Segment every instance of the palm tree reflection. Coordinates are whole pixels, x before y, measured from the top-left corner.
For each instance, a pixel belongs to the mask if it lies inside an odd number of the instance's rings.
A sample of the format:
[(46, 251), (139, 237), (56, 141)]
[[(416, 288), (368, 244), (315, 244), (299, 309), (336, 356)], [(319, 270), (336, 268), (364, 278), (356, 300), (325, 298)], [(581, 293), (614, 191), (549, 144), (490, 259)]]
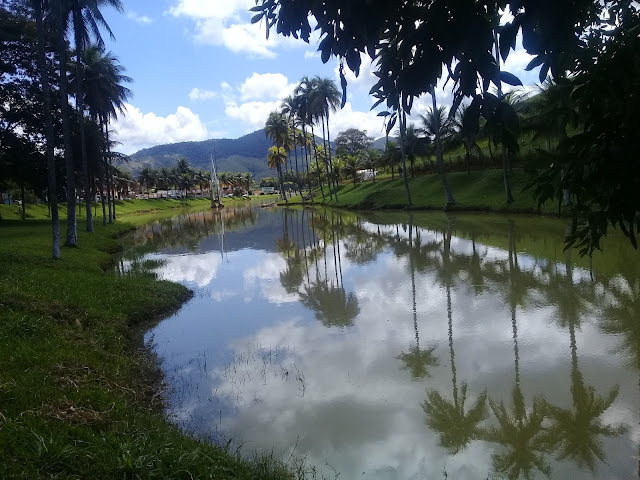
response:
[(414, 257), (419, 254), (419, 243), (414, 249), (413, 238), (413, 216), (410, 214), (409, 225), (409, 262), (411, 278), (413, 323), (416, 341), (416, 345), (411, 347), (409, 352), (400, 354), (397, 358), (401, 360), (404, 364), (403, 369), (410, 371), (412, 379), (416, 380), (421, 378), (430, 377), (429, 368), (438, 366), (439, 362), (433, 353), (437, 346), (433, 345), (425, 350), (420, 350), (419, 339), (419, 333), (417, 319), (416, 290), (415, 277), (415, 268)]
[(592, 386), (585, 384), (584, 379), (579, 369), (576, 338), (576, 328), (580, 328), (580, 321), (587, 308), (583, 294), (573, 280), (572, 264), (568, 257), (566, 264), (566, 275), (554, 274), (549, 285), (552, 291), (561, 293), (556, 300), (557, 310), (561, 326), (569, 328), (572, 363), (571, 374), (571, 388), (572, 408), (561, 408), (547, 403), (552, 424), (547, 433), (546, 440), (550, 448), (558, 450), (557, 460), (571, 460), (579, 467), (588, 469), (595, 473), (597, 460), (605, 461), (604, 447), (600, 437), (614, 437), (624, 433), (624, 428), (601, 424), (599, 418), (613, 403), (618, 395), (619, 389), (616, 385), (605, 396), (599, 396)]
[(450, 453), (455, 454), (464, 448), (474, 439), (478, 438), (480, 431), (478, 426), (487, 416), (486, 402), (487, 398), (486, 390), (480, 394), (470, 409), (465, 410), (465, 403), (467, 399), (467, 383), (463, 381), (459, 393), (456, 373), (453, 334), (453, 326), (451, 292), (453, 280), (450, 262), (450, 249), (453, 226), (453, 219), (449, 218), (447, 230), (444, 234), (442, 253), (438, 277), (445, 286), (447, 303), (448, 331), (453, 390), (453, 402), (445, 398), (436, 390), (429, 391), (426, 400), (421, 404), (426, 416), (426, 422), (429, 427), (440, 434), (440, 445)]
[(520, 379), (517, 319), (517, 305), (524, 305), (529, 295), (530, 282), (526, 281), (527, 275), (520, 270), (518, 263), (514, 226), (510, 221), (508, 240), (509, 249), (508, 256), (508, 281), (504, 295), (510, 309), (513, 335), (515, 374), (515, 384), (511, 393), (512, 404), (509, 410), (503, 402), (488, 400), (492, 411), (498, 422), (497, 426), (490, 427), (484, 431), (483, 438), (490, 442), (494, 442), (506, 447), (506, 451), (492, 455), (493, 467), (496, 471), (507, 475), (509, 479), (518, 479), (521, 475), (528, 479), (538, 470), (549, 478), (552, 470), (545, 458), (546, 448), (543, 426), (546, 413), (546, 403), (542, 397), (534, 397), (532, 407), (529, 411), (526, 406)]

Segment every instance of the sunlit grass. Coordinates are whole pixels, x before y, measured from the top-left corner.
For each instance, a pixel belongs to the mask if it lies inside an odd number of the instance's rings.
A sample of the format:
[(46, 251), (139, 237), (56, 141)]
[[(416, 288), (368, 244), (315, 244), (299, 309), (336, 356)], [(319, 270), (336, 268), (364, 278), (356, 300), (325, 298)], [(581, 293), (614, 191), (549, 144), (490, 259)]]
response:
[[(165, 201), (137, 200), (119, 207), (121, 216), (115, 224), (104, 226), (97, 218), (94, 234), (85, 233), (79, 221), (77, 248), (62, 247), (60, 260), (51, 259), (51, 226), (46, 220), (5, 220), (0, 223), (0, 422), (0, 479), (73, 478), (214, 478), (265, 479), (296, 478), (276, 459), (268, 456), (244, 461), (231, 452), (187, 437), (165, 421), (159, 400), (159, 371), (150, 354), (142, 351), (141, 330), (177, 307), (191, 294), (184, 286), (158, 280), (144, 271), (149, 265), (121, 277), (111, 271), (112, 254), (121, 250), (117, 237), (141, 221), (175, 214), (178, 206), (158, 209)], [(208, 208), (208, 201), (191, 202), (193, 208)], [(155, 210), (142, 216), (132, 212)], [(36, 206), (32, 211), (37, 214), (43, 208)]]

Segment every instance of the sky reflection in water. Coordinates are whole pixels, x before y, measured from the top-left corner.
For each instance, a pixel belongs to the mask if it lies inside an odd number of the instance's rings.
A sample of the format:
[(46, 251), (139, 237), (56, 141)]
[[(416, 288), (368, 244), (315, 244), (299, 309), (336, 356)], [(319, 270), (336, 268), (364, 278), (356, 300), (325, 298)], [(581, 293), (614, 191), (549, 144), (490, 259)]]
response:
[(168, 384), (169, 413), (184, 430), (218, 441), (229, 438), (243, 440), (243, 450), (272, 451), (285, 460), (293, 454), (341, 478), (400, 479), (445, 477), (460, 479), (537, 477), (572, 478), (629, 478), (638, 477), (640, 329), (640, 282), (637, 253), (611, 240), (605, 256), (594, 258), (592, 281), (587, 262), (562, 252), (563, 223), (523, 216), (516, 219), (486, 215), (378, 213), (365, 216), (325, 210), (259, 210), (248, 208), (194, 214), (143, 227), (132, 236), (127, 266), (140, 265), (140, 259), (164, 261), (157, 275), (184, 284), (195, 291), (194, 299), (146, 334), (161, 358)]

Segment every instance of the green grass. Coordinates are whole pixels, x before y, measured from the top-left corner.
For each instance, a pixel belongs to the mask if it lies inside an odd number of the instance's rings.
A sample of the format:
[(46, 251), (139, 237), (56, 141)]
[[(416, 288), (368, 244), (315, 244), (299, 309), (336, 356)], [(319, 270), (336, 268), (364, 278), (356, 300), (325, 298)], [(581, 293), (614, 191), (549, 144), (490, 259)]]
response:
[[(161, 376), (151, 354), (142, 350), (141, 331), (180, 305), (192, 294), (183, 286), (160, 280), (143, 271), (120, 277), (111, 272), (112, 254), (121, 248), (116, 238), (143, 218), (152, 218), (133, 215), (133, 211), (158, 210), (156, 202), (139, 200), (121, 206), (122, 217), (113, 225), (104, 226), (97, 220), (93, 235), (78, 229), (78, 248), (62, 248), (60, 260), (50, 259), (50, 223), (43, 220), (20, 221), (6, 220), (0, 222), (0, 403), (0, 479), (5, 479), (202, 478), (272, 479), (297, 478), (274, 458), (266, 457), (244, 460), (231, 452), (185, 436), (165, 420), (158, 397)], [(299, 479), (304, 473), (301, 466), (296, 474)], [(161, 214), (176, 214), (166, 209)]]
[[(120, 200), (116, 202), (116, 210), (117, 216), (124, 216), (133, 214), (152, 213), (165, 210), (171, 210), (189, 208), (209, 208), (211, 201), (207, 198), (194, 198), (187, 201), (176, 199), (151, 199)], [(26, 209), (26, 220), (49, 220), (49, 214), (47, 204), (27, 204)], [(22, 207), (16, 204), (8, 205), (0, 204), (0, 214), (4, 220), (17, 220), (22, 218)], [(241, 198), (224, 198), (223, 203), (230, 206), (244, 204), (250, 201), (265, 201), (271, 198), (278, 198), (273, 195), (253, 197), (249, 200)], [(102, 222), (102, 209), (99, 203), (94, 210), (96, 221)], [(66, 219), (66, 204), (62, 203), (59, 207), (59, 214), (61, 219)], [(84, 219), (84, 204), (82, 204), (79, 217)]]
[[(457, 203), (447, 209), (504, 212), (538, 212), (537, 204), (530, 192), (524, 190), (528, 179), (524, 171), (515, 169), (512, 176), (512, 191), (516, 201), (508, 205), (504, 193), (502, 170), (474, 171), (470, 174), (457, 172), (447, 174), (447, 179)], [(343, 183), (338, 190), (339, 201), (326, 199), (326, 205), (344, 208), (365, 209), (406, 208), (407, 202), (403, 178), (391, 180), (378, 180), (374, 183), (369, 181), (355, 185), (351, 183)], [(445, 209), (446, 199), (439, 175), (430, 174), (409, 178), (409, 185), (414, 209)], [(553, 212), (557, 206), (546, 205), (544, 211)], [(315, 195), (316, 201), (321, 198), (319, 191)]]

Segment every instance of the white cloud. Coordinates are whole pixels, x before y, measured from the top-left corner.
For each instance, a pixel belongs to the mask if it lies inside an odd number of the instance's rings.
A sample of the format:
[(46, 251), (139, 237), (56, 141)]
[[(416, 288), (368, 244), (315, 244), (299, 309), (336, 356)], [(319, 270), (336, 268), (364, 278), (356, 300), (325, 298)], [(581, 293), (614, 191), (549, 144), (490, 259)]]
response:
[(138, 14), (134, 11), (129, 11), (126, 15), (128, 19), (135, 21), (136, 23), (143, 24), (149, 24), (153, 22), (153, 20), (149, 17), (145, 15), (140, 15)]
[(229, 117), (240, 121), (247, 126), (246, 131), (252, 131), (263, 127), (270, 112), (278, 109), (280, 105), (280, 101), (268, 102), (261, 102), (255, 101), (238, 104), (234, 100), (227, 103), (225, 109), (225, 114)]
[(247, 11), (256, 4), (251, 0), (226, 0), (222, 2), (213, 2), (209, 0), (178, 0), (169, 10), (170, 14), (176, 16), (185, 16), (199, 19), (212, 18), (225, 19), (238, 18), (238, 14), (242, 11)]
[(125, 104), (125, 114), (119, 117), (113, 126), (114, 139), (123, 145), (117, 149), (125, 153), (130, 154), (140, 149), (160, 144), (172, 143), (184, 141), (195, 141), (207, 139), (208, 134), (207, 129), (198, 116), (187, 107), (179, 106), (175, 112), (164, 117), (156, 115), (152, 112), (144, 113), (138, 108), (129, 104)]
[(209, 100), (214, 98), (218, 95), (216, 92), (209, 90), (201, 89), (194, 87), (189, 94), (189, 99), (193, 101), (202, 100)]
[(254, 73), (251, 77), (247, 78), (239, 88), (242, 100), (256, 100), (260, 99), (273, 100), (281, 100), (287, 96), (292, 94), (296, 86), (296, 83), (289, 83), (287, 77), (280, 73), (270, 73), (260, 74)]
[(168, 10), (169, 14), (178, 17), (187, 17), (195, 22), (193, 37), (196, 42), (207, 45), (222, 46), (236, 53), (246, 54), (250, 57), (272, 58), (276, 56), (274, 49), (281, 46), (303, 46), (303, 42), (290, 37), (286, 38), (273, 32), (269, 39), (266, 38), (266, 28), (262, 21), (251, 25), (250, 20), (252, 15), (248, 10), (255, 5), (254, 0), (232, 0), (221, 2), (213, 2), (206, 0), (179, 0)]
[(279, 109), (282, 100), (293, 92), (295, 85), (289, 82), (287, 77), (279, 73), (268, 73), (262, 74), (255, 73), (250, 77), (246, 78), (244, 82), (234, 89), (228, 82), (221, 82), (222, 95), (225, 103), (225, 114), (232, 119), (240, 120), (245, 126), (245, 131), (252, 131), (263, 127), (270, 112)]
[(310, 51), (308, 50), (304, 52), (304, 58), (307, 59), (311, 59), (320, 58), (320, 52), (318, 51)]
[(384, 126), (382, 117), (378, 117), (376, 112), (372, 111), (365, 112), (353, 110), (350, 102), (347, 102), (343, 109), (337, 111), (330, 116), (330, 126), (333, 139), (338, 133), (350, 128), (356, 128), (362, 130), (366, 130), (368, 135), (377, 139), (384, 134)]

